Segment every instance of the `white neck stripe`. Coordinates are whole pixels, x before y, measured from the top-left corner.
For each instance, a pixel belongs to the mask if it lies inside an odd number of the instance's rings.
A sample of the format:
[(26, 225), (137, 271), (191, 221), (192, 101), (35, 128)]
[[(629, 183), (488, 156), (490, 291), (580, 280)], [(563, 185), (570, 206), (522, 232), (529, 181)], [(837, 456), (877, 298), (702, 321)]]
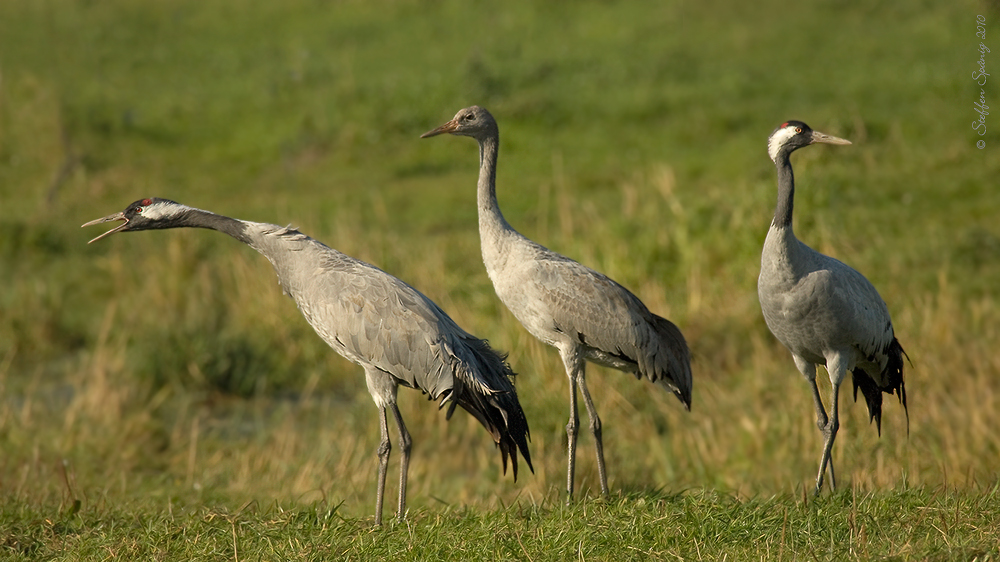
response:
[(795, 128), (790, 126), (777, 130), (768, 140), (768, 152), (770, 157), (773, 162), (775, 161), (779, 150), (788, 140), (797, 134)]

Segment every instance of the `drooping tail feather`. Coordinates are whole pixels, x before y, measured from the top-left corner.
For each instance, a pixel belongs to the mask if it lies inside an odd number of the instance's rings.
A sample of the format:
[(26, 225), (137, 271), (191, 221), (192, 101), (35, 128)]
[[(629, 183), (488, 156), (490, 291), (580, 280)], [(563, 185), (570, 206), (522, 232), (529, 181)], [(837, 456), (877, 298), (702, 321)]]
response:
[(907, 355), (895, 337), (887, 349), (888, 359), (886, 367), (881, 374), (881, 378), (885, 381), (883, 385), (879, 385), (873, 377), (859, 367), (852, 370), (852, 378), (854, 386), (854, 399), (857, 400), (857, 395), (859, 388), (866, 400), (871, 420), (875, 420), (879, 435), (881, 435), (882, 393), (891, 394), (896, 393), (904, 409), (907, 421), (907, 432), (909, 432), (909, 425), (907, 403), (903, 373), (903, 357)]
[(690, 361), (690, 351), (683, 335), (677, 326), (668, 320), (657, 315), (653, 314), (655, 330), (660, 337), (660, 344), (657, 355), (654, 360), (652, 372), (648, 373), (649, 378), (673, 393), (684, 405), (686, 409), (690, 412), (692, 395), (692, 375)]
[(462, 356), (454, 357), (453, 369), (455, 376), (455, 385), (447, 399), (451, 403), (447, 415), (449, 420), (456, 406), (460, 406), (478, 420), (491, 435), (500, 450), (504, 474), (506, 474), (508, 456), (510, 457), (513, 475), (516, 482), (518, 471), (518, 450), (533, 474), (533, 468), (527, 443), (530, 438), (528, 424), (511, 380), (515, 375), (506, 362), (506, 357), (493, 350), (485, 340), (466, 338)]

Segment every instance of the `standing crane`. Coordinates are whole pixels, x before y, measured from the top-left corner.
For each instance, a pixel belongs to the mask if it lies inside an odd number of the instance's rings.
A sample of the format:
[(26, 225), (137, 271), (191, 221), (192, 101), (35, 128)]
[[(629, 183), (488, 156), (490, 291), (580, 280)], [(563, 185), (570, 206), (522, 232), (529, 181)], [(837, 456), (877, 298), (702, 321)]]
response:
[(690, 410), (692, 381), (689, 349), (681, 332), (673, 323), (652, 313), (636, 296), (610, 278), (534, 242), (514, 230), (504, 218), (497, 203), (495, 184), (499, 139), (498, 126), (492, 115), (482, 107), (475, 106), (460, 110), (450, 122), (424, 134), (424, 138), (446, 133), (475, 138), (480, 146), (480, 169), (478, 183), (478, 207), (481, 244), (484, 263), (499, 298), (530, 333), (541, 341), (558, 349), (569, 379), (570, 416), (566, 428), (568, 440), (567, 500), (573, 496), (576, 446), (578, 432), (577, 389), (582, 393), (590, 420), (590, 429), (595, 441), (598, 470), (602, 494), (609, 495), (602, 444), (602, 425), (585, 381), (585, 360), (624, 371), (658, 384), (671, 392)]
[[(860, 273), (840, 261), (815, 251), (798, 240), (792, 229), (794, 182), (790, 156), (794, 150), (816, 143), (847, 145), (849, 141), (812, 130), (807, 124), (790, 120), (778, 127), (768, 138), (768, 152), (777, 169), (778, 183), (777, 206), (763, 247), (758, 285), (758, 296), (766, 323), (772, 333), (791, 353), (798, 369), (811, 385), (818, 427), (825, 439), (814, 494), (821, 494), (825, 471), (829, 469), (830, 490), (835, 490), (835, 478), (831, 452), (839, 426), (838, 399), (840, 385), (848, 371), (852, 372), (855, 400), (859, 388), (866, 399), (871, 419), (875, 420), (880, 435), (882, 393), (896, 393), (908, 417), (903, 372), (903, 350), (895, 336), (887, 306), (871, 283)], [(816, 365), (825, 365), (832, 384), (830, 418), (826, 413), (816, 382)]]
[(487, 429), (500, 451), (505, 474), (509, 455), (515, 480), (518, 467), (518, 449), (533, 472), (527, 445), (529, 428), (510, 378), (514, 375), (504, 357), (483, 341), (464, 331), (436, 304), (413, 287), (375, 267), (337, 251), (293, 229), (270, 224), (245, 221), (216, 214), (157, 197), (135, 201), (123, 211), (86, 223), (83, 227), (114, 221), (124, 223), (93, 239), (91, 243), (117, 232), (184, 227), (206, 228), (228, 234), (264, 255), (272, 263), (284, 292), (292, 297), (315, 332), (341, 356), (364, 368), (367, 387), (380, 413), (381, 441), (377, 451), (379, 461), (375, 521), (380, 526), (386, 473), (391, 446), (388, 434), (387, 410), (391, 411), (398, 427), (401, 452), (398, 509), (399, 520), (405, 517), (406, 488), (411, 439), (396, 403), (398, 386), (417, 388), (434, 400), (440, 400), (439, 408), (449, 401), (448, 420), (458, 405), (465, 409)]

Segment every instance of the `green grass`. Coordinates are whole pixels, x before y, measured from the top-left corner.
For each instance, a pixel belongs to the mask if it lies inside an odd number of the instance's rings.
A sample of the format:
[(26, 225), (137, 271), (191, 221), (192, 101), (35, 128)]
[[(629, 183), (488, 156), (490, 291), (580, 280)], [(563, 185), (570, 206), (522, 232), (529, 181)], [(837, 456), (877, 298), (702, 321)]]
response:
[[(918, 2), (847, 7), (841, 3), (605, 2), (476, 4), (464, 2), (255, 2), (10, 0), (0, 7), (0, 557), (56, 559), (158, 558), (483, 558), (996, 559), (1000, 438), (1000, 303), (998, 125), (990, 119), (985, 150), (975, 149), (975, 14), (1000, 22), (994, 4)], [(326, 347), (278, 288), (267, 260), (225, 236), (200, 230), (129, 234), (86, 245), (100, 231), (77, 226), (152, 194), (244, 219), (288, 224), (404, 279), (437, 301), (462, 326), (508, 352), (531, 429), (535, 475), (502, 476), (495, 450), (476, 421), (458, 414), (450, 422), (418, 393), (400, 391), (401, 407), (414, 439), (407, 524), (371, 531), (378, 421), (359, 370)], [(694, 405), (686, 414), (674, 399), (617, 372), (591, 367), (589, 379), (604, 425), (612, 500), (596, 502), (593, 445), (584, 431), (577, 460), (581, 503), (563, 508), (567, 387), (558, 355), (529, 336), (497, 300), (480, 261), (475, 214), (476, 145), (469, 139), (418, 137), (473, 102), (490, 108), (503, 130), (497, 193), (507, 218), (521, 233), (616, 278), (683, 329), (694, 353)], [(775, 125), (793, 118), (855, 142), (850, 147), (816, 147), (796, 153), (796, 232), (803, 241), (858, 268), (881, 290), (913, 367), (908, 367), (909, 427), (898, 404), (886, 403), (881, 439), (845, 389), (835, 459), (843, 492), (805, 502), (821, 449), (807, 386), (763, 323), (755, 294), (759, 253), (774, 204), (775, 179), (764, 141)]]
[(490, 511), (450, 506), (413, 512), (405, 523), (393, 522), (380, 530), (340, 514), (340, 506), (322, 502), (287, 507), (250, 501), (236, 509), (168, 504), (151, 511), (149, 503), (82, 509), (78, 506), (10, 507), (2, 515), (17, 522), (7, 527), (6, 551), (28, 559), (99, 557), (103, 559), (408, 560), (527, 560), (550, 559), (642, 560), (803, 559), (840, 560), (853, 559), (995, 560), (1000, 536), (1000, 504), (995, 487), (975, 496), (950, 490), (900, 490), (870, 494), (849, 493), (807, 502), (790, 495), (738, 499), (708, 491), (624, 493), (607, 500), (584, 500), (571, 506), (517, 503)]

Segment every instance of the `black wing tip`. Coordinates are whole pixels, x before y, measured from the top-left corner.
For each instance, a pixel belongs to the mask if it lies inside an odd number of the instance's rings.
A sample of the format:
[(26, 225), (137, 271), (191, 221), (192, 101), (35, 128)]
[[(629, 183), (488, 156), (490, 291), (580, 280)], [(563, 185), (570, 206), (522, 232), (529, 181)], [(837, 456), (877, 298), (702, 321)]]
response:
[[(530, 472), (534, 475), (534, 470), (529, 451), (527, 441), (530, 440), (530, 436), (526, 423), (525, 426), (525, 431), (517, 442), (517, 447), (520, 451), (521, 455), (528, 466)], [(514, 475), (516, 480), (516, 472)]]
[(508, 413), (506, 426), (500, 429), (500, 440), (498, 441), (503, 457), (510, 455), (512, 462), (513, 475), (516, 483), (518, 466), (517, 461), (518, 451), (533, 475), (534, 471), (527, 443), (530, 439), (530, 432), (526, 418), (515, 396), (511, 404), (503, 409)]
[(910, 358), (895, 337), (889, 347), (889, 362), (887, 365), (887, 369), (890, 379), (890, 388), (887, 392), (891, 394), (894, 389), (903, 407), (907, 423), (907, 434), (909, 434), (909, 424), (908, 409), (903, 372), (904, 368), (903, 357), (912, 365)]
[(466, 349), (473, 352), (458, 364), (455, 373), (455, 389), (452, 393), (451, 399), (477, 419), (490, 434), (500, 450), (503, 473), (506, 474), (508, 457), (510, 458), (513, 475), (516, 482), (518, 471), (518, 450), (530, 469), (534, 473), (527, 442), (530, 438), (528, 424), (512, 381), (516, 374), (506, 361), (507, 355), (492, 348), (488, 341), (472, 337), (465, 342), (469, 345)]
[(669, 372), (663, 372), (655, 377), (650, 377), (653, 383), (660, 386), (672, 394), (684, 407), (686, 411), (690, 412), (692, 403), (692, 390), (690, 386), (682, 387), (676, 383), (676, 378)]
[(527, 446), (527, 433), (524, 433), (520, 439), (515, 439), (513, 434), (505, 433), (501, 438), (497, 445), (501, 453), (502, 466), (504, 475), (506, 475), (507, 469), (507, 463), (508, 455), (510, 458), (513, 477), (514, 481), (517, 482), (518, 474), (518, 451), (528, 467), (530, 472), (534, 474), (533, 464)]
[(687, 411), (691, 412), (693, 378), (692, 374), (690, 349), (682, 332), (672, 321), (654, 314), (656, 332), (660, 335), (670, 352), (667, 367), (654, 378), (654, 382), (659, 381), (674, 394), (683, 405)]
[(506, 474), (508, 456), (510, 460), (515, 482), (518, 474), (518, 450), (532, 473), (534, 472), (528, 447), (530, 432), (526, 418), (518, 400), (516, 392), (512, 387), (510, 391), (498, 391), (493, 394), (481, 394), (473, 388), (465, 387), (464, 391), (453, 394), (457, 404), (477, 419), (490, 434), (500, 451), (503, 473)]
[(889, 360), (882, 374), (887, 383), (882, 387), (866, 372), (860, 368), (855, 368), (852, 372), (852, 378), (854, 386), (854, 399), (857, 400), (857, 393), (860, 388), (865, 397), (870, 415), (870, 421), (875, 421), (879, 435), (881, 435), (882, 401), (882, 394), (896, 394), (904, 409), (907, 425), (907, 434), (909, 434), (909, 424), (908, 409), (903, 372), (903, 357), (909, 358), (895, 337), (886, 350)]
[[(689, 383), (681, 388), (680, 391), (676, 394), (678, 398), (682, 403), (687, 411), (690, 412), (692, 404), (692, 384)], [(692, 381), (691, 374), (690, 363), (689, 362), (684, 365), (687, 380)]]

